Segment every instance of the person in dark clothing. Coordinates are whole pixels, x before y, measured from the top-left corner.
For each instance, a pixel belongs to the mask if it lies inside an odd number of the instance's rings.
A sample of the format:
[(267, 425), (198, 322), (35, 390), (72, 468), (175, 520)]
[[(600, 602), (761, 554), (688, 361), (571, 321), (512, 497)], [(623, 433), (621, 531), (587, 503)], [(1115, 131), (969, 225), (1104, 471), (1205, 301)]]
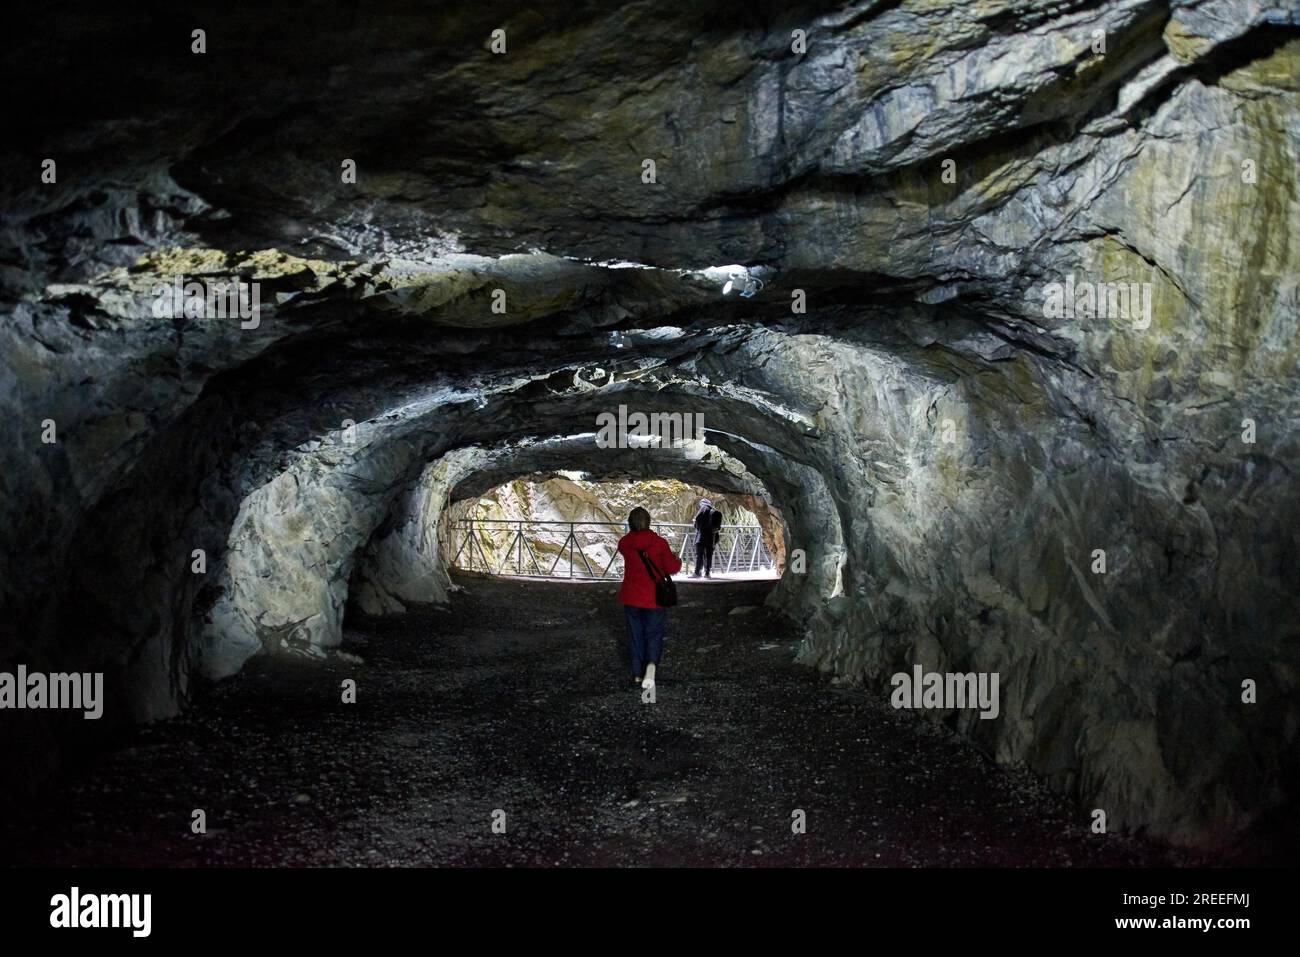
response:
[(656, 670), (662, 653), (667, 610), (656, 603), (655, 583), (641, 554), (663, 574), (671, 575), (681, 570), (682, 564), (666, 540), (650, 530), (651, 518), (647, 510), (638, 506), (630, 513), (628, 522), (630, 531), (619, 540), (618, 549), (624, 562), (624, 578), (618, 596), (625, 608), (631, 655), (632, 680), (646, 689), (654, 687)]
[(705, 578), (711, 577), (711, 569), (714, 549), (717, 543), (722, 522), (722, 512), (713, 509), (710, 499), (703, 499), (694, 520), (694, 541), (696, 552), (696, 563), (692, 577), (699, 578), (702, 570)]

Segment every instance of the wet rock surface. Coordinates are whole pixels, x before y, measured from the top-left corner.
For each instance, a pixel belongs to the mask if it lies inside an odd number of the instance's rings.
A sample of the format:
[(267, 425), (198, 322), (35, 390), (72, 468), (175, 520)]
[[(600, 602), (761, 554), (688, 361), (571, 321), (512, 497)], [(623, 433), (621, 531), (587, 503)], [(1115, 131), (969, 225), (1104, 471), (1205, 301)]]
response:
[[(424, 607), (400, 619), (365, 619), (345, 627), (344, 655), (321, 663), (263, 655), (185, 716), (146, 728), (51, 800), (34, 820), (7, 822), (0, 832), (7, 862), (27, 865), (358, 866), (484, 865), (491, 866), (607, 865), (1140, 866), (1214, 862), (1128, 836), (1090, 834), (1088, 820), (1025, 771), (996, 767), (957, 734), (891, 709), (880, 693), (847, 687), (792, 663), (799, 629), (762, 605), (773, 583), (684, 583), (681, 605), (670, 613), (669, 636), (655, 703), (645, 705), (616, 656), (623, 616), (610, 584), (506, 581), (459, 574), (449, 608)], [(357, 680), (357, 704), (341, 704), (341, 681)], [(192, 810), (206, 811), (208, 834), (190, 833)], [(807, 833), (792, 834), (792, 811), (806, 811)], [(506, 834), (492, 833), (492, 813), (505, 810)]]

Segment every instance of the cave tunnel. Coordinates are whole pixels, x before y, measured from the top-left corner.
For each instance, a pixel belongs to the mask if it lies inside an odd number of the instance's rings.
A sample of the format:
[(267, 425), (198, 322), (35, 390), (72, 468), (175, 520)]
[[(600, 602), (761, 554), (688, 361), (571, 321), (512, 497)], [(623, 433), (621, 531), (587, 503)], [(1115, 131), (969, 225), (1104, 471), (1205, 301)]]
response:
[[(2, 58), (15, 144), (3, 158), (0, 512), (0, 746), (5, 768), (0, 860), (19, 866), (409, 865), (1172, 866), (1292, 861), (1300, 717), (1300, 462), (1297, 13), (1246, 2), (760, 3), (746, 4), (394, 3), (367, 10), (303, 1), (260, 16), (208, 2), (94, 13), (57, 2), (26, 9)], [(455, 562), (456, 530), (478, 521), (606, 522), (620, 537), (644, 497), (684, 558), (654, 694), (629, 681), (614, 651), (626, 637), (615, 545), (590, 545), (612, 577), (585, 575), (544, 536), (515, 545), (519, 576)], [(690, 511), (707, 492), (753, 529), (723, 552), (768, 556), (762, 574), (691, 578)], [(92, 721), (55, 675), (102, 676)], [(524, 547), (542, 549), (576, 584), (522, 574)], [(524, 484), (545, 503), (520, 512)]]

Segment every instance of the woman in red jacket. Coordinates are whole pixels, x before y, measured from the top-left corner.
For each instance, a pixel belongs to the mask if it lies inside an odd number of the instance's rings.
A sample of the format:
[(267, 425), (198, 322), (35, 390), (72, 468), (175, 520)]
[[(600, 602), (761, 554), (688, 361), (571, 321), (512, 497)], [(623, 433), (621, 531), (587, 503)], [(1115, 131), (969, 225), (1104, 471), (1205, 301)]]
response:
[(662, 653), (667, 609), (658, 606), (655, 600), (655, 586), (642, 554), (663, 574), (674, 574), (681, 570), (681, 563), (665, 539), (650, 530), (651, 518), (646, 508), (637, 507), (630, 513), (628, 523), (631, 531), (620, 539), (617, 550), (623, 555), (624, 577), (618, 597), (625, 607), (631, 650), (632, 679), (646, 689), (654, 687), (656, 669)]

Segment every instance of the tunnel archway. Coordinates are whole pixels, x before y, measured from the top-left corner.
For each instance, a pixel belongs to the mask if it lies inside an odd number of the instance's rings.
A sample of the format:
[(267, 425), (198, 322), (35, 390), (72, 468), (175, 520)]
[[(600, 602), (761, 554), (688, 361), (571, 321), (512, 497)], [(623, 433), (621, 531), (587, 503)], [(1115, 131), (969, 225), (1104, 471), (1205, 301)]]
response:
[[(786, 532), (778, 511), (764, 498), (700, 486), (665, 477), (595, 476), (577, 470), (525, 474), (491, 487), (459, 487), (452, 492), (453, 505), (439, 522), (444, 558), (454, 567), (496, 575), (595, 578), (623, 575), (625, 565), (616, 548), (619, 538), (629, 531), (629, 516), (634, 507), (644, 507), (651, 517), (651, 529), (665, 538), (679, 561), (697, 558), (695, 523), (705, 505), (717, 515), (717, 534), (712, 544), (710, 571), (726, 574), (779, 578), (786, 565)], [(804, 573), (803, 553), (796, 556), (799, 573)]]
[(450, 503), (470, 498), (521, 475), (548, 475), (579, 462), (588, 462), (584, 474), (605, 479), (656, 478), (666, 476), (722, 488), (762, 503), (771, 497), (759, 480), (723, 451), (709, 447), (697, 458), (675, 449), (644, 449), (630, 455), (607, 455), (608, 449), (593, 454), (591, 435), (486, 450), (475, 448), (457, 450), (428, 465), (417, 482), (397, 499), (385, 520), (378, 526), (353, 571), (351, 589), (359, 609), (370, 614), (400, 613), (405, 602), (427, 603), (447, 600), (447, 539), (447, 510)]
[[(949, 476), (1007, 478), (969, 458), (997, 425), (971, 415), (971, 397), (1008, 389), (998, 371), (890, 338), (858, 346), (808, 333), (739, 335), (725, 327), (703, 334), (765, 363), (756, 389), (752, 371), (736, 380), (718, 359), (697, 355), (698, 341), (674, 338), (659, 364), (630, 368), (625, 379), (572, 366), (471, 398), (445, 386), (409, 390), (400, 406), (388, 400), (358, 424), (354, 444), (336, 427), (303, 444), (286, 423), (320, 413), (296, 391), (321, 374), (308, 368), (278, 383), (285, 424), (266, 422), (241, 454), (261, 472), (250, 495), (212, 492), (212, 474), (189, 475), (206, 500), (204, 514), (177, 513), (174, 520), (207, 522), (212, 502), (225, 500), (234, 517), (223, 544), (219, 527), (170, 533), (177, 540), (209, 540), (213, 557), (228, 549), (236, 561), (217, 564), (200, 607), (202, 638), (196, 643), (184, 615), (152, 626), (159, 635), (154, 651), (134, 637), (133, 659), (121, 682), (137, 715), (167, 714), (183, 699), (195, 662), (210, 679), (233, 673), (248, 656), (285, 642), (316, 650), (337, 647), (353, 561), (427, 458), (446, 448), (453, 428), (468, 436), (540, 443), (556, 432), (584, 435), (600, 412), (621, 403), (671, 412), (683, 401), (710, 400), (714, 442), (761, 475), (794, 530), (792, 542), (809, 541), (811, 588), (780, 589), (772, 600), (807, 622), (801, 660), (858, 681), (899, 668), (919, 656), (956, 669), (976, 668), (989, 653), (988, 669), (1013, 668), (1020, 651), (1000, 639), (973, 645), (958, 608), (934, 603), (959, 575), (979, 598), (973, 626), (1006, 634), (1005, 615), (1033, 634), (1033, 603), (1007, 602), (1024, 567), (982, 569), (976, 552), (955, 570), (938, 557), (964, 495)], [(242, 374), (197, 405), (192, 426), (164, 433), (157, 445), (158, 471), (142, 468), (135, 487), (154, 487), (164, 470), (170, 483), (182, 482), (178, 450), (206, 444), (224, 431), (238, 449), (236, 419), (268, 396), (249, 392)], [(157, 517), (120, 511), (111, 495), (104, 505), (110, 532), (89, 521), (85, 537), (139, 549), (142, 534), (158, 537)], [(100, 572), (82, 586), (91, 594), (108, 594), (129, 621), (139, 608), (122, 606), (121, 596), (149, 588), (186, 591), (186, 568), (180, 561), (153, 583), (110, 584)], [(1011, 707), (998, 737), (981, 742), (992, 753), (1018, 754), (1034, 740), (1031, 722)], [(1075, 761), (1099, 760), (1098, 780), (1130, 793), (1123, 760), (1105, 751), (1071, 757), (1065, 781), (1076, 781)], [(1081, 720), (1075, 709), (1087, 690), (1049, 678), (1059, 701), (1049, 727)], [(283, 553), (286, 519), (314, 543), (330, 543), (330, 551)], [(797, 384), (806, 412), (769, 398), (772, 386)], [(816, 425), (808, 388), (842, 406)], [(847, 383), (839, 368), (870, 368), (878, 378)], [(987, 532), (986, 498), (966, 520)], [(1095, 598), (1083, 589), (1083, 622), (1093, 618)], [(1058, 671), (1039, 648), (1026, 661)], [(290, 357), (272, 352), (266, 361), (288, 372)], [(945, 426), (960, 421), (957, 442), (944, 442)], [(866, 423), (870, 431), (847, 444), (845, 435)], [(130, 567), (117, 555), (93, 566)], [(965, 728), (978, 739), (991, 731), (973, 722)], [(357, 395), (373, 396), (373, 382)], [(137, 623), (122, 628), (139, 636)]]
[[(719, 483), (753, 494), (768, 494), (767, 488), (730, 454), (711, 449), (600, 449), (590, 432), (559, 440), (516, 440), (494, 448), (468, 447), (455, 450), (419, 470), (408, 445), (380, 435), (371, 447), (362, 432), (358, 454), (342, 456), (345, 466), (323, 470), (318, 457), (311, 457), (258, 490), (243, 504), (230, 536), (230, 551), (238, 560), (221, 572), (223, 597), (211, 610), (205, 632), (205, 671), (212, 678), (228, 675), (250, 655), (289, 636), (305, 650), (337, 647), (350, 577), (358, 554), (385, 524), (408, 530), (391, 546), (411, 560), (403, 562), (391, 552), (379, 560), (379, 566), (415, 569), (419, 582), (407, 582), (399, 571), (392, 583), (397, 592), (421, 600), (445, 600), (446, 569), (420, 529), (437, 525), (429, 517), (444, 508), (451, 489), (460, 483), (533, 470), (545, 464), (577, 465), (607, 475), (619, 470), (648, 477), (659, 473)], [(827, 580), (839, 553), (837, 520), (815, 536), (795, 531), (791, 541), (808, 540), (809, 571), (804, 586), (832, 592)], [(808, 514), (821, 508), (800, 505), (817, 491), (817, 484), (788, 485), (770, 494), (783, 513)], [(563, 420), (579, 427), (593, 423), (604, 399), (587, 391), (563, 407)], [(618, 388), (617, 397), (650, 408), (672, 408), (672, 392), (649, 391)], [(300, 541), (330, 543), (329, 552), (283, 547), (287, 537), (280, 530), (284, 521), (297, 523)], [(554, 424), (560, 411), (548, 407), (537, 414)], [(344, 444), (324, 446), (323, 455), (333, 456)], [(278, 569), (273, 577), (263, 574), (266, 568)], [(739, 454), (753, 456), (747, 445)]]

